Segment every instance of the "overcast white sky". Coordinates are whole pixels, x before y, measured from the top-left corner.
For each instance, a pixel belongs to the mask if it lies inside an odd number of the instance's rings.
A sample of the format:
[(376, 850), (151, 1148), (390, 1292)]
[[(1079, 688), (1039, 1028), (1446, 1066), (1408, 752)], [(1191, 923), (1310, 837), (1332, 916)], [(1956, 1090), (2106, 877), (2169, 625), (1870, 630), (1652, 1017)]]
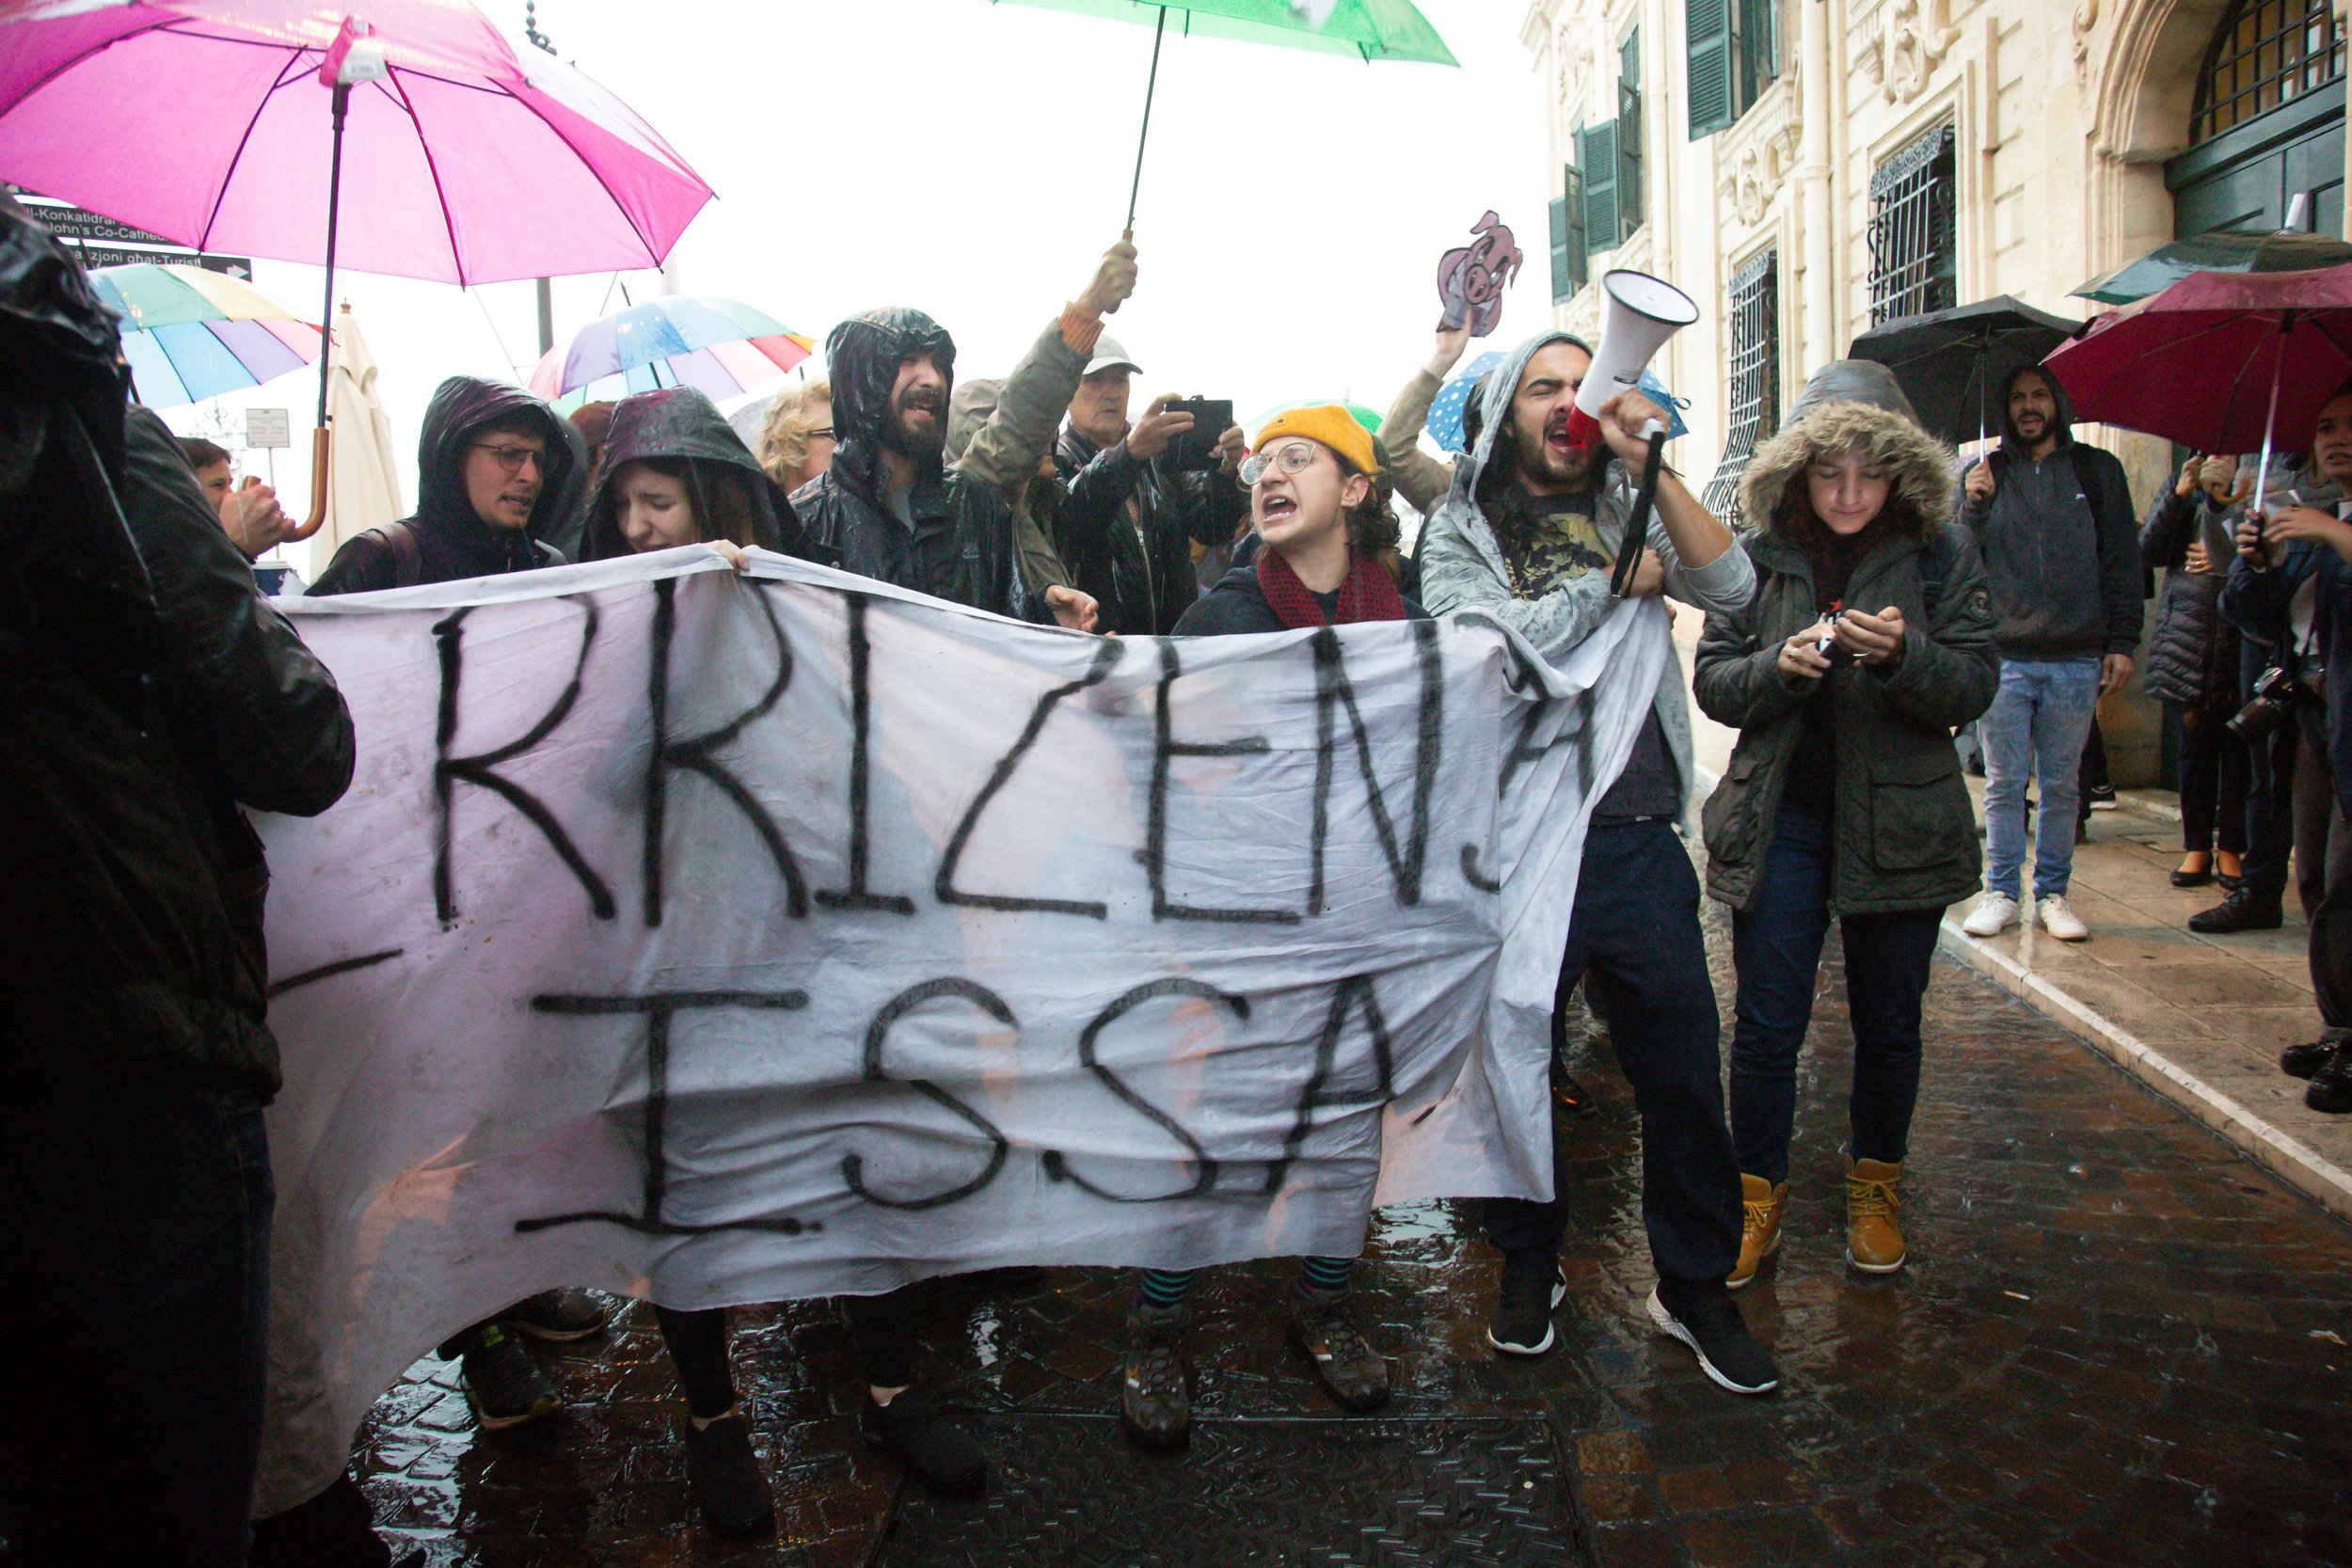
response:
[[(677, 292), (733, 295), (818, 339), (842, 316), (879, 304), (912, 304), (937, 316), (958, 340), (960, 375), (1001, 375), (1089, 274), (1123, 217), (1152, 38), (1148, 27), (986, 0), (540, 0), (538, 21), (564, 57), (614, 91), (665, 135), (718, 194), (682, 237), (669, 266)], [(1546, 153), (1536, 80), (1518, 36), (1521, 0), (1420, 0), (1463, 67), (1360, 63), (1318, 54), (1171, 35), (1164, 47), (1137, 222), (1142, 284), (1110, 328), (1145, 370), (1136, 390), (1232, 397), (1244, 416), (1297, 397), (1343, 395), (1381, 407), (1428, 351), (1437, 259), (1490, 206), (1514, 229), (1527, 258), (1495, 347), (1542, 325), (1549, 312)], [(342, 271), (338, 276), (376, 355), (413, 504), (416, 426), (434, 386), (452, 372), (522, 379), (538, 357), (532, 287), (528, 281), (465, 290)], [(280, 488), (299, 493), (316, 380), (297, 374), (220, 401), (233, 427), (246, 405), (291, 407), (298, 448), (276, 456)], [(611, 273), (555, 281), (557, 338), (623, 303)], [(256, 283), (306, 315), (318, 308), (317, 270), (262, 261)], [(522, 0), (491, 0), (484, 8), (521, 46)], [(646, 273), (622, 279), (640, 301), (665, 285)], [(198, 428), (200, 409), (166, 411), (179, 429)]]

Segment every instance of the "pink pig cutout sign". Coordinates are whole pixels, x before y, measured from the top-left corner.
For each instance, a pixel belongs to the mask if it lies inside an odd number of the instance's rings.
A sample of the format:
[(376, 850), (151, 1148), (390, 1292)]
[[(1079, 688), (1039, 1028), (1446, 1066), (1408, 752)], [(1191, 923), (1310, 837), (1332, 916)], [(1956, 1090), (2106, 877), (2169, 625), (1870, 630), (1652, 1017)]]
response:
[(1469, 325), (1471, 337), (1483, 338), (1493, 332), (1500, 320), (1502, 292), (1517, 276), (1524, 260), (1510, 230), (1491, 209), (1471, 228), (1477, 238), (1471, 245), (1445, 251), (1438, 267), (1437, 285), (1443, 306), (1443, 325), (1450, 329)]

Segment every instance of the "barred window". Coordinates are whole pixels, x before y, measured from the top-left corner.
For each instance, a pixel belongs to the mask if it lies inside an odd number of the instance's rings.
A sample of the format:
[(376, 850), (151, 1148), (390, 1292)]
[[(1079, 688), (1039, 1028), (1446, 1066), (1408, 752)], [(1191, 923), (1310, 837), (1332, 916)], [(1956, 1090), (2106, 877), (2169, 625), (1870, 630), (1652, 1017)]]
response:
[(2345, 75), (2345, 43), (2331, 0), (2236, 0), (2214, 37), (2199, 84), (2191, 128), (2192, 143), (2202, 142)]
[(1777, 429), (1779, 421), (1780, 361), (1778, 332), (1778, 274), (1776, 250), (1768, 249), (1738, 269), (1730, 283), (1731, 339), (1727, 397), (1728, 429), (1724, 457), (1704, 493), (1703, 503), (1714, 515), (1735, 529), (1759, 521), (1740, 517), (1740, 483), (1756, 445)]
[(1946, 309), (1957, 304), (1956, 228), (1957, 187), (1953, 128), (1946, 125), (1924, 135), (1892, 155), (1875, 171), (1870, 182), (1871, 214), (1869, 231), (1871, 325), (1904, 316)]

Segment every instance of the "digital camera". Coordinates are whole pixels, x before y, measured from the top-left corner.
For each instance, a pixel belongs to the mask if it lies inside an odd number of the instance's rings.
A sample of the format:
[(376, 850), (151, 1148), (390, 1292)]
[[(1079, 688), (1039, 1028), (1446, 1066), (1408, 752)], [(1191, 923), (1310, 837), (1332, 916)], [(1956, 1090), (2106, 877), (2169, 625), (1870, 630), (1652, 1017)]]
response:
[(2264, 673), (2254, 685), (2254, 695), (2240, 711), (2227, 721), (2228, 730), (2249, 745), (2270, 736), (2290, 718), (2302, 689), (2282, 667), (2274, 666)]

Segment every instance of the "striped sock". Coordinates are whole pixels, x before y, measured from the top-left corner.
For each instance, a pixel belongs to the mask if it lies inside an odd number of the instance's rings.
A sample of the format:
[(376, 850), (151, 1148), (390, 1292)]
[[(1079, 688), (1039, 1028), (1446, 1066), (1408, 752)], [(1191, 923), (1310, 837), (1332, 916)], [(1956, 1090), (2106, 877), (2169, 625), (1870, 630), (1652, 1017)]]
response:
[(1301, 1292), (1331, 1293), (1346, 1290), (1350, 1284), (1356, 1259), (1310, 1257), (1303, 1259), (1297, 1286)]
[(1137, 1299), (1140, 1306), (1163, 1311), (1180, 1306), (1185, 1301), (1194, 1278), (1195, 1271), (1145, 1269), (1139, 1272)]

